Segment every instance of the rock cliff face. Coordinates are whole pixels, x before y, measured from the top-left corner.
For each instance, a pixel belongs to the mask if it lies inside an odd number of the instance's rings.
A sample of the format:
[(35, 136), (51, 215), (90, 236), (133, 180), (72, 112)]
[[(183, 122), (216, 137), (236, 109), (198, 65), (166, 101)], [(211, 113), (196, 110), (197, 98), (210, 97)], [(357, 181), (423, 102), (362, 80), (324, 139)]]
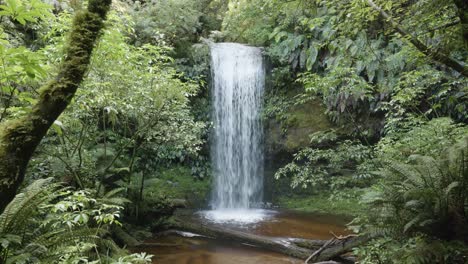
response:
[[(273, 118), (268, 119), (264, 121), (265, 128), (265, 201), (274, 201), (274, 198), (282, 194), (287, 194), (290, 190), (289, 183), (286, 179), (274, 180), (274, 173), (281, 167), (292, 161), (294, 152), (295, 153), (309, 144), (309, 135), (315, 132), (327, 130), (334, 128), (325, 113), (326, 110), (319, 100), (313, 100), (300, 105), (291, 107), (288, 111), (288, 117), (285, 121), (280, 122)], [(302, 191), (296, 188), (295, 193)]]

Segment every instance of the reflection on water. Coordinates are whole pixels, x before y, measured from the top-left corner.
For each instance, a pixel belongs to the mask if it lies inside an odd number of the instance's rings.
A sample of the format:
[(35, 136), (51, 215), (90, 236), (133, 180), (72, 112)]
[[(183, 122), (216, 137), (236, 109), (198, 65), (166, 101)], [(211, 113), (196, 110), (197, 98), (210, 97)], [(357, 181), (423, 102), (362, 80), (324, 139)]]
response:
[[(149, 253), (155, 255), (153, 263), (167, 264), (264, 264), (302, 263), (304, 261), (291, 258), (254, 247), (200, 237), (183, 237), (172, 235), (158, 238), (146, 242), (155, 244), (155, 246), (144, 248), (139, 248), (138, 251), (144, 251)], [(251, 233), (275, 237), (291, 237), (315, 239), (329, 239), (331, 236), (330, 232), (340, 235), (348, 234), (344, 226), (346, 221), (335, 216), (314, 215), (287, 211), (277, 212), (273, 217), (266, 221), (253, 224), (221, 224), (211, 223), (211, 224), (228, 228), (245, 231)], [(191, 221), (207, 221), (202, 214), (195, 214)]]
[(167, 246), (144, 248), (139, 249), (153, 255), (153, 263), (164, 264), (259, 264), (263, 263), (274, 264), (288, 264), (292, 263), (296, 264), (303, 263), (303, 261), (290, 258), (283, 255), (267, 251), (252, 247), (240, 245), (200, 238), (185, 238), (172, 236), (168, 236), (157, 240), (157, 243), (167, 243)]
[(346, 220), (344, 219), (337, 218), (337, 216), (323, 215), (315, 215), (308, 213), (285, 211), (278, 213), (271, 221), (261, 222), (251, 227), (239, 228), (240, 229), (249, 230), (255, 234), (278, 237), (289, 237), (313, 239), (330, 239), (332, 236), (330, 232), (332, 232), (338, 235), (343, 235), (351, 233), (345, 229)]

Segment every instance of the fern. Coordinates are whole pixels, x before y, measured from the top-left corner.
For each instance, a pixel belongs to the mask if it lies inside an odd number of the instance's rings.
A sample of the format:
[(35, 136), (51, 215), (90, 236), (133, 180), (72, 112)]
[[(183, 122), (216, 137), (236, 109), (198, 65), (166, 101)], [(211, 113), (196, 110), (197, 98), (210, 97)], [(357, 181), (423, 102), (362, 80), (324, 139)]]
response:
[(372, 223), (373, 227), (369, 229), (369, 233), (384, 233), (388, 230), (392, 230), (394, 235), (400, 236), (404, 234), (408, 235), (420, 233), (429, 235), (444, 239), (449, 238), (453, 239), (466, 240), (466, 230), (468, 210), (468, 158), (466, 154), (468, 149), (468, 138), (466, 138), (449, 149), (438, 158), (414, 155), (410, 157), (410, 164), (396, 161), (388, 161), (383, 170), (378, 173), (383, 179), (381, 184), (377, 189), (367, 193), (362, 199), (373, 207), (370, 219), (374, 219)]
[(112, 240), (105, 238), (110, 236), (108, 231), (111, 224), (119, 224), (118, 218), (122, 204), (126, 203), (126, 199), (115, 197), (124, 190), (117, 189), (107, 193), (102, 199), (93, 199), (90, 192), (85, 190), (73, 191), (61, 187), (50, 179), (42, 179), (31, 184), (11, 202), (0, 216), (0, 263), (79, 263), (94, 259), (100, 259), (100, 249), (108, 255), (113, 252), (121, 256), (123, 252)]
[(52, 177), (47, 179), (43, 179), (36, 181), (26, 188), (24, 193), (18, 194), (10, 204), (6, 207), (4, 211), (0, 216), (0, 233), (10, 233), (14, 231), (21, 233), (23, 231), (26, 222), (31, 215), (34, 215), (39, 206), (58, 197), (58, 194), (51, 193), (51, 190), (57, 186), (53, 185), (48, 188), (43, 188), (52, 181)]
[(465, 263), (468, 252), (466, 245), (468, 241), (468, 218), (468, 156), (468, 136), (442, 153), (439, 157), (435, 157), (415, 155), (411, 156), (409, 163), (393, 160), (387, 160), (382, 170), (377, 173), (382, 179), (380, 185), (374, 188), (363, 196), (363, 201), (370, 205), (370, 209), (365, 217), (356, 219), (355, 222), (365, 223), (365, 231), (373, 237), (382, 237), (356, 250), (356, 254), (362, 255), (362, 263), (416, 263), (420, 264), (439, 263)]
[(125, 204), (132, 202), (128, 199), (124, 198), (120, 196), (119, 195), (126, 192), (126, 188), (122, 187), (118, 188), (116, 188), (104, 194), (103, 197), (99, 198), (98, 201), (102, 203), (114, 205), (123, 207)]

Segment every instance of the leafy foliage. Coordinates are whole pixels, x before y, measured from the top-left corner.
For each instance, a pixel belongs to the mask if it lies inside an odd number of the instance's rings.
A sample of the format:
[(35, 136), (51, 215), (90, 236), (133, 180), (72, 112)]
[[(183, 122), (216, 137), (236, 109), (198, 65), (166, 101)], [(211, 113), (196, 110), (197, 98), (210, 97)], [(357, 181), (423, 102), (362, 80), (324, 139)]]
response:
[[(181, 199), (190, 200), (192, 206), (202, 205), (209, 188), (210, 168), (206, 145), (209, 132), (209, 51), (207, 45), (197, 44), (200, 37), (212, 36), (253, 45), (262, 45), (272, 67), (264, 118), (273, 118), (280, 123), (284, 135), (292, 118), (291, 109), (320, 99), (337, 130), (312, 134), (310, 143), (293, 156), (293, 161), (278, 170), (275, 177), (288, 179), (293, 187), (303, 187), (322, 194), (319, 206), (331, 208), (326, 202), (347, 207), (338, 200), (355, 201), (362, 191), (369, 210), (355, 210), (362, 215), (355, 221), (363, 231), (384, 236), (356, 250), (362, 263), (466, 263), (467, 166), (466, 162), (467, 79), (434, 56), (437, 51), (463, 64), (467, 62), (465, 30), (458, 0), (373, 0), (392, 20), (384, 19), (364, 0), (305, 1), (301, 0), (247, 0), (231, 1), (209, 0), (158, 0), (154, 1), (115, 1), (100, 43), (95, 49), (90, 69), (71, 106), (54, 124), (31, 162), (27, 182), (31, 184), (15, 200), (0, 217), (1, 260), (8, 263), (55, 262), (88, 263), (148, 263), (151, 257), (144, 254), (123, 255), (110, 239), (111, 227), (121, 225), (123, 221), (152, 222), (151, 227), (159, 225), (173, 212), (175, 203)], [(22, 116), (38, 98), (37, 87), (56, 70), (53, 66), (62, 60), (65, 39), (71, 28), (73, 13), (81, 10), (87, 1), (46, 1), (0, 0), (0, 122)], [(45, 185), (51, 180), (39, 180), (51, 176), (75, 189)], [(290, 195), (303, 207), (312, 204), (316, 197), (297, 197)], [(410, 41), (413, 36), (435, 53), (426, 52)], [(395, 24), (413, 33), (405, 37), (395, 30)]]
[[(462, 237), (464, 240), (463, 230), (467, 220), (464, 217), (467, 204), (466, 189), (468, 178), (466, 153), (468, 145), (466, 138), (445, 152), (438, 160), (432, 157), (415, 155), (410, 157), (413, 163), (408, 164), (396, 162), (390, 162), (380, 174), (384, 182), (379, 189), (367, 194), (364, 199), (375, 204), (375, 208), (378, 208), (383, 225), (398, 225), (397, 232), (421, 232), (442, 238)], [(389, 219), (385, 220), (388, 215)]]
[(228, 10), (223, 21), (223, 29), (226, 33), (227, 37), (230, 41), (245, 42), (255, 45), (262, 45), (267, 41), (269, 36), (273, 30), (274, 18), (272, 15), (272, 7), (266, 4), (265, 1), (257, 0), (252, 1), (244, 0), (239, 1), (229, 1)]
[(29, 22), (30, 23), (36, 23), (40, 19), (42, 19), (50, 15), (49, 11), (52, 7), (38, 0), (25, 1), (11, 0), (6, 0), (4, 4), (0, 5), (0, 15), (10, 17), (12, 20), (24, 25)]
[[(113, 251), (119, 254), (123, 253), (114, 242), (105, 237), (111, 225), (120, 225), (121, 207), (113, 204), (107, 204), (92, 198), (90, 190), (73, 191), (51, 183), (52, 178), (35, 181), (30, 185), (11, 202), (0, 216), (0, 236), (2, 259), (2, 263), (73, 263), (77, 262), (81, 263), (108, 257), (106, 251)], [(150, 263), (150, 256), (143, 254), (123, 257), (123, 259), (134, 259), (138, 263)], [(110, 258), (108, 263), (118, 263)]]
[[(427, 118), (449, 116), (458, 121), (466, 120), (466, 79), (444, 68), (430, 63), (431, 58), (426, 57), (408, 41), (395, 34), (365, 1), (350, 0), (342, 1), (293, 1), (271, 0), (264, 2), (238, 1), (232, 4), (225, 20), (225, 29), (229, 37), (257, 45), (265, 45), (275, 67), (289, 66), (293, 74), (299, 73), (298, 81), (305, 85), (305, 95), (322, 98), (333, 121), (352, 130), (360, 138), (366, 137), (373, 142), (400, 121), (422, 113)], [(466, 60), (466, 53), (460, 38), (460, 27), (452, 22), (457, 16), (457, 7), (449, 1), (435, 1), (432, 5), (427, 1), (405, 1), (373, 1), (392, 15), (393, 19), (403, 27), (411, 28), (420, 41), (457, 59)], [(271, 32), (267, 37), (263, 37), (262, 31)]]
[(46, 5), (39, 1), (24, 1), (10, 0), (0, 5), (0, 15), (4, 18), (0, 24), (0, 65), (2, 69), (0, 73), (0, 122), (12, 117), (16, 117), (24, 113), (27, 107), (36, 102), (34, 93), (39, 81), (43, 80), (47, 76), (45, 68), (43, 64), (45, 59), (40, 52), (35, 52), (22, 45), (24, 41), (16, 39), (16, 35), (10, 32), (9, 23), (17, 22), (23, 25), (37, 25), (38, 20), (47, 18), (51, 16), (50, 6)]
[[(364, 146), (360, 142), (347, 139), (339, 139), (339, 136), (334, 132), (318, 132), (311, 135), (311, 147), (303, 149), (294, 156), (294, 161), (279, 169), (275, 176), (276, 178), (285, 177), (292, 177), (291, 184), (294, 187), (301, 186), (305, 188), (309, 186), (316, 187), (326, 187), (339, 188), (357, 186), (367, 181), (370, 177), (367, 171), (369, 164), (364, 165), (364, 163), (372, 158), (372, 153), (371, 148)], [(348, 176), (343, 178), (338, 176)]]
[[(179, 75), (172, 66), (172, 59), (166, 55), (170, 47), (147, 44), (141, 47), (131, 46), (125, 34), (131, 25), (125, 24), (131, 18), (115, 14), (110, 14), (109, 26), (102, 38), (102, 42), (94, 53), (91, 69), (82, 89), (77, 93), (75, 102), (55, 124), (41, 151), (47, 155), (36, 162), (49, 164), (53, 172), (59, 177), (71, 178), (78, 186), (93, 186), (97, 178), (100, 182), (98, 189), (102, 191), (101, 187), (104, 181), (109, 184), (128, 177), (137, 177), (139, 171), (150, 170), (149, 164), (161, 162), (183, 161), (187, 159), (198, 160), (197, 154), (202, 143), (201, 135), (204, 131), (204, 123), (195, 121), (190, 111), (189, 100), (197, 91), (197, 85), (192, 82), (182, 82)], [(49, 54), (56, 48), (55, 44), (46, 49)], [(66, 21), (70, 17), (64, 13), (62, 19)]]
[(374, 240), (366, 246), (362, 246), (354, 250), (354, 253), (362, 257), (360, 258), (360, 262), (365, 264), (384, 263), (424, 263), (462, 263), (466, 262), (466, 257), (467, 253), (465, 245), (458, 241), (448, 242), (422, 236), (418, 236), (404, 241), (397, 240), (390, 238), (383, 238)]
[[(410, 261), (416, 263), (432, 263), (436, 258), (438, 263), (463, 262), (467, 255), (463, 242), (466, 242), (467, 207), (468, 201), (466, 195), (467, 191), (468, 173), (467, 168), (468, 160), (466, 154), (468, 147), (468, 139), (464, 138), (437, 158), (426, 156), (415, 155), (410, 157), (411, 163), (407, 164), (396, 161), (388, 161), (383, 169), (379, 173), (382, 179), (380, 183), (364, 195), (363, 200), (371, 205), (372, 210), (367, 213), (364, 221), (368, 232), (389, 235), (393, 238), (406, 238), (408, 239), (392, 241), (387, 238), (378, 240), (376, 245), (363, 248), (360, 254), (366, 255), (365, 263), (372, 261), (384, 261), (388, 258), (388, 263), (397, 263), (401, 261)], [(458, 240), (458, 242), (444, 243), (443, 240)], [(404, 251), (395, 250), (403, 245)], [(380, 256), (379, 253), (391, 250)]]
[(221, 22), (220, 15), (226, 7), (225, 1), (213, 0), (203, 0), (199, 1), (187, 0), (156, 0), (158, 1), (135, 2), (132, 7), (132, 17), (135, 22), (134, 31), (132, 35), (134, 43), (138, 46), (148, 43), (155, 44), (165, 44), (173, 46), (175, 50), (174, 54), (176, 58), (184, 58), (189, 52), (187, 51), (193, 43), (197, 42), (200, 36), (208, 36), (210, 31), (219, 29)]
[[(46, 263), (67, 262), (148, 263), (151, 258), (144, 254), (122, 256), (121, 251), (110, 238), (111, 226), (121, 225), (122, 214), (129, 214), (133, 208), (123, 209), (131, 201), (141, 207), (143, 197), (147, 201), (142, 205), (157, 211), (156, 205), (168, 203), (169, 210), (160, 209), (160, 214), (170, 214), (173, 209), (169, 200), (161, 196), (151, 197), (144, 192), (145, 188), (155, 188), (141, 176), (150, 172), (156, 167), (166, 163), (183, 164), (189, 171), (188, 177), (193, 181), (190, 166), (194, 167), (193, 175), (202, 178), (206, 176), (203, 159), (198, 153), (203, 143), (201, 136), (205, 132), (205, 123), (195, 120), (191, 112), (190, 100), (198, 93), (198, 82), (189, 81), (174, 68), (174, 60), (170, 56), (172, 48), (160, 42), (135, 46), (131, 44), (135, 23), (132, 17), (125, 14), (119, 2), (110, 15), (100, 43), (95, 50), (87, 77), (70, 107), (54, 124), (31, 162), (27, 182), (50, 176), (78, 188), (78, 191), (50, 189), (50, 201), (39, 204), (31, 203), (31, 207), (39, 207), (32, 220), (24, 216), (27, 226), (18, 228), (18, 232), (28, 232), (45, 236), (53, 240), (48, 245), (41, 245), (41, 252), (29, 254), (26, 243), (35, 243), (33, 235), (9, 248), (2, 250), (2, 254), (15, 262), (47, 261)], [(57, 6), (55, 17), (51, 12), (51, 6), (43, 4), (41, 12), (50, 12), (36, 17), (35, 1), (8, 1), (7, 7), (17, 4), (23, 6), (19, 10), (32, 17), (24, 19), (27, 24), (37, 23), (34, 33), (40, 33), (42, 47), (31, 46), (17, 37), (19, 28), (13, 25), (22, 17), (3, 6), (7, 16), (2, 16), (1, 43), (2, 70), (0, 75), (2, 112), (1, 119), (13, 118), (23, 113), (37, 99), (37, 92), (33, 89), (48, 76), (50, 71), (58, 70), (49, 65), (59, 64), (62, 59), (67, 36), (71, 28), (73, 12), (81, 9), (75, 2)], [(60, 244), (60, 238), (67, 239), (71, 233), (77, 235)], [(8, 19), (13, 23), (11, 27), (2, 24)], [(61, 252), (63, 256), (55, 256), (55, 252)], [(50, 229), (55, 229), (58, 233), (52, 234)], [(166, 215), (158, 215), (162, 220)]]
[(435, 157), (441, 156), (445, 148), (454, 144), (462, 139), (468, 132), (468, 128), (466, 125), (454, 123), (450, 118), (439, 118), (429, 121), (425, 121), (415, 118), (408, 122), (401, 122), (397, 131), (390, 132), (383, 138), (379, 141), (375, 148), (377, 157), (383, 161), (392, 160), (396, 160), (406, 162), (407, 158), (414, 154), (419, 155), (423, 155)]

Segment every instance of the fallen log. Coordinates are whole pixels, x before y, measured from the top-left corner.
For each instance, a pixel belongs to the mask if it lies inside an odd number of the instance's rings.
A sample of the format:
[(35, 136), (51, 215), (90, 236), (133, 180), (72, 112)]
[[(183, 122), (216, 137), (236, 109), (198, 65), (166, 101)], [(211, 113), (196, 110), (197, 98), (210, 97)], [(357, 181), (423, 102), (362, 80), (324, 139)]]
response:
[(285, 239), (275, 238), (251, 234), (239, 231), (214, 226), (210, 226), (200, 223), (195, 223), (187, 221), (176, 221), (174, 228), (181, 230), (195, 233), (210, 237), (210, 238), (219, 239), (241, 243), (280, 253), (300, 259), (305, 259), (312, 254), (312, 250), (299, 247), (289, 242)]
[(135, 247), (140, 245), (142, 243), (128, 233), (123, 229), (120, 226), (114, 225), (112, 231), (112, 233), (117, 241), (124, 245), (131, 247)]
[[(366, 236), (352, 236), (341, 238), (336, 238), (334, 242), (327, 245), (328, 240), (312, 240), (296, 238), (283, 238), (262, 236), (216, 226), (203, 224), (203, 223), (179, 220), (176, 220), (173, 227), (177, 229), (194, 233), (209, 237), (215, 239), (220, 239), (239, 243), (249, 245), (279, 253), (304, 260), (308, 259), (313, 253), (314, 255), (309, 261), (320, 262), (336, 260), (342, 255), (350, 252), (353, 248), (367, 242), (371, 239)], [(316, 251), (320, 249), (320, 253)]]

